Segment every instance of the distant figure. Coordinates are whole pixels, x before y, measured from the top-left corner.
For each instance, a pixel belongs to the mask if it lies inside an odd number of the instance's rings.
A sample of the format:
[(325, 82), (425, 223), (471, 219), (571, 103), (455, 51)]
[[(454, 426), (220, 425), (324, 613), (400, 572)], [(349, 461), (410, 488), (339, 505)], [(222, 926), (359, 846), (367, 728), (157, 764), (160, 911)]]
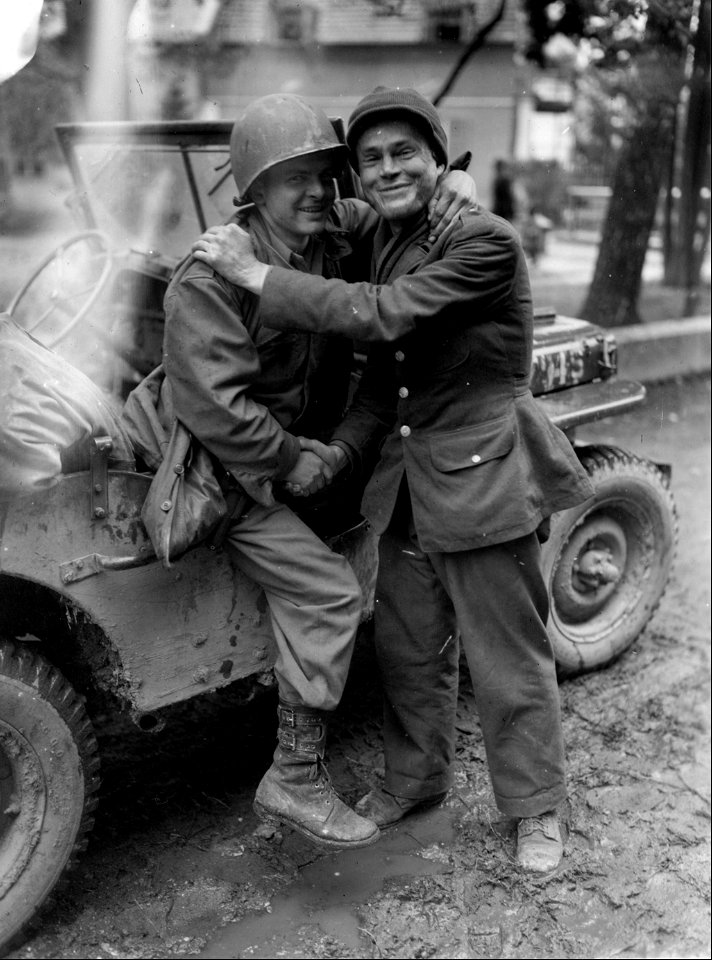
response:
[(516, 209), (511, 172), (507, 161), (500, 159), (495, 161), (494, 166), (495, 173), (492, 188), (492, 212), (497, 215), (511, 222), (515, 219)]
[(519, 226), (519, 230), (524, 250), (532, 265), (536, 266), (539, 258), (545, 251), (547, 234), (553, 227), (552, 221), (540, 212), (535, 206), (531, 206), (528, 213), (524, 218)]

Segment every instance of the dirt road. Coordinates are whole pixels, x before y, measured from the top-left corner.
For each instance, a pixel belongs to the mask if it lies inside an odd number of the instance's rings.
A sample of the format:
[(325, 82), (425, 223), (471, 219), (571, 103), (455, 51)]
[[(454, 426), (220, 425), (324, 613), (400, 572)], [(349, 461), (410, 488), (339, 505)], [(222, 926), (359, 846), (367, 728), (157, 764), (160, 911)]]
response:
[[(709, 380), (654, 388), (646, 411), (586, 429), (584, 438), (619, 443), (633, 452), (674, 464), (673, 486), (680, 510), (679, 558), (671, 587), (652, 623), (630, 652), (604, 671), (561, 684), (569, 767), (570, 800), (568, 849), (560, 873), (546, 882), (527, 880), (513, 868), (513, 824), (501, 820), (492, 802), (475, 708), (465, 684), (461, 696), (457, 785), (441, 808), (410, 819), (364, 851), (323, 856), (293, 834), (265, 837), (251, 811), (251, 794), (272, 750), (273, 702), (270, 693), (241, 709), (225, 695), (175, 711), (166, 731), (151, 737), (103, 720), (101, 731), (105, 759), (102, 807), (90, 849), (36, 935), (13, 958), (158, 958), (179, 956), (276, 958), (709, 957), (710, 800), (709, 739), (710, 463)], [(379, 777), (378, 696), (366, 637), (332, 743), (331, 774), (350, 800)]]

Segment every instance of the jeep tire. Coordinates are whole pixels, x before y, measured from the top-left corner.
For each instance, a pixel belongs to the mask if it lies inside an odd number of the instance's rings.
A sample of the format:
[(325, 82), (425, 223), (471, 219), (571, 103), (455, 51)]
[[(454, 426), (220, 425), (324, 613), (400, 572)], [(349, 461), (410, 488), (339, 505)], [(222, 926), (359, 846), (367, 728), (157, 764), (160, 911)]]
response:
[(643, 460), (613, 446), (588, 446), (576, 450), (595, 490), (594, 496), (583, 504), (552, 516), (550, 537), (543, 547), (543, 566), (551, 603), (548, 629), (561, 677), (603, 667), (629, 648), (652, 617), (668, 582), (677, 540), (677, 516), (666, 473), (650, 461)]
[(96, 738), (81, 700), (65, 678), (45, 658), (10, 643), (0, 642), (0, 956), (13, 945), (41, 906), (45, 904), (74, 857), (86, 844), (86, 836), (91, 827), (99, 782)]

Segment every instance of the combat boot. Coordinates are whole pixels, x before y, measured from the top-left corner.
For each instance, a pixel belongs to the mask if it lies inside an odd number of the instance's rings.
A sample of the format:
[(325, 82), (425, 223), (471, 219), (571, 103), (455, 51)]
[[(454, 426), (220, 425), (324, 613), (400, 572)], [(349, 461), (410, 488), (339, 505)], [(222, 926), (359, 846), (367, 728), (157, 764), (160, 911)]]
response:
[(517, 863), (524, 870), (531, 873), (549, 873), (557, 868), (563, 856), (563, 842), (558, 817), (555, 811), (549, 811), (540, 815), (520, 819), (517, 830)]
[(278, 709), (279, 722), (278, 743), (271, 766), (259, 784), (255, 795), (254, 808), (259, 817), (268, 822), (278, 821), (295, 829), (319, 845), (331, 849), (359, 848), (375, 842), (379, 835), (378, 827), (370, 820), (358, 815), (341, 800), (332, 786), (324, 762), (327, 723), (325, 713), (299, 705), (280, 702)]

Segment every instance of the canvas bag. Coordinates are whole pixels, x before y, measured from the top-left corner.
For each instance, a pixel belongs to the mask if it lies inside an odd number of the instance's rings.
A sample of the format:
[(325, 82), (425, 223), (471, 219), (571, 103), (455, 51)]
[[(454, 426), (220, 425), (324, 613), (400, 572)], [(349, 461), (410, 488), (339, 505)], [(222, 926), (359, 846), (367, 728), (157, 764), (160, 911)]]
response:
[(122, 415), (122, 421), (135, 451), (155, 474), (142, 508), (141, 517), (157, 556), (167, 568), (192, 547), (206, 540), (231, 514), (209, 453), (174, 414), (170, 385), (160, 365), (141, 382), (127, 398)]

